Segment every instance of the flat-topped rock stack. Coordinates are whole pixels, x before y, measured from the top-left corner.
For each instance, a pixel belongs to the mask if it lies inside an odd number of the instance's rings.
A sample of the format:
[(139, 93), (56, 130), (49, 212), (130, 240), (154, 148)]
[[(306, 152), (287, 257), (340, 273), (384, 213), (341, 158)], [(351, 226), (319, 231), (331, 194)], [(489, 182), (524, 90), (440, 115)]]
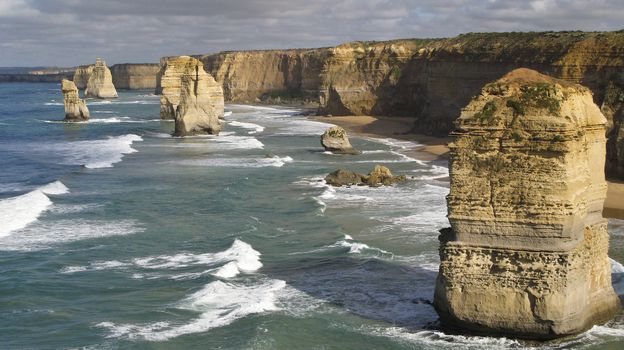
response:
[[(90, 73), (85, 92), (85, 96), (104, 99), (113, 98), (117, 98), (118, 96), (117, 92), (113, 84), (111, 71), (106, 65), (104, 61), (98, 58)], [(88, 69), (86, 69), (85, 75), (88, 74)]]
[(61, 86), (64, 99), (65, 119), (67, 121), (84, 121), (89, 119), (90, 115), (89, 111), (84, 101), (79, 96), (79, 92), (74, 82), (63, 78)]
[(440, 252), (441, 263), (436, 286), (434, 305), (444, 325), (477, 333), (494, 334), (533, 339), (550, 339), (577, 333), (609, 319), (619, 310), (619, 300), (612, 288), (608, 248), (607, 221), (601, 217), (606, 193), (604, 173), (605, 151), (605, 118), (593, 101), (591, 93), (587, 88), (552, 78), (527, 69), (517, 69), (495, 82), (485, 86), (480, 94), (470, 102), (456, 122), (456, 141), (451, 144), (450, 162), (451, 188), (447, 199), (450, 228), (442, 230)]
[(224, 101), (222, 87), (211, 75), (205, 72), (202, 62), (189, 56), (181, 56), (167, 61), (161, 70), (162, 76), (161, 118), (166, 119), (175, 118), (175, 130), (174, 135), (181, 136), (206, 133), (215, 135), (220, 132), (221, 124), (219, 120), (224, 117)]

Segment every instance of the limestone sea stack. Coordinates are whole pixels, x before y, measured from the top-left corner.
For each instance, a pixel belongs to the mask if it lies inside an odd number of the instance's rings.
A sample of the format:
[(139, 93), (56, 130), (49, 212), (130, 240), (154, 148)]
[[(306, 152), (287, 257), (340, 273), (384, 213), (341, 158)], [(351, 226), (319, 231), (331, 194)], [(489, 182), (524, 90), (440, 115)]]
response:
[(87, 107), (84, 100), (80, 99), (78, 90), (74, 82), (63, 78), (62, 83), (62, 91), (64, 99), (65, 119), (67, 121), (83, 121), (88, 120), (90, 115)]
[(175, 119), (176, 111), (178, 105), (180, 101), (181, 90), (182, 86), (182, 76), (186, 73), (187, 65), (197, 65), (202, 64), (198, 60), (189, 56), (167, 57), (161, 60), (161, 67), (157, 75), (157, 85), (155, 93), (162, 95), (160, 100), (161, 104), (160, 115), (162, 119)]
[(350, 143), (347, 133), (342, 127), (338, 126), (333, 126), (326, 130), (321, 137), (321, 144), (325, 149), (327, 151), (338, 154), (361, 154), (358, 150), (354, 149)]
[[(179, 136), (183, 136), (197, 134), (211, 134), (218, 135), (221, 128), (221, 124), (220, 120), (224, 114), (224, 100), (222, 87), (211, 75), (205, 72), (203, 65), (199, 60), (192, 58), (185, 63), (180, 82), (180, 90), (179, 103), (175, 110), (175, 130), (174, 135)], [(170, 103), (168, 108), (173, 108)]]
[(608, 248), (607, 221), (601, 217), (607, 189), (604, 174), (605, 152), (605, 118), (593, 101), (591, 92), (585, 87), (549, 77), (527, 69), (517, 69), (487, 86), (465, 107), (456, 123), (455, 141), (450, 144), (450, 164), (451, 186), (447, 199), (450, 228), (440, 231), (440, 267), (436, 285), (434, 305), (444, 325), (477, 333), (494, 334), (533, 339), (550, 339), (578, 333), (609, 319), (619, 310), (619, 301), (612, 287)]
[(111, 71), (106, 65), (104, 61), (98, 58), (90, 74), (85, 92), (85, 95), (89, 97), (100, 98), (105, 99), (118, 97), (117, 92), (113, 84)]

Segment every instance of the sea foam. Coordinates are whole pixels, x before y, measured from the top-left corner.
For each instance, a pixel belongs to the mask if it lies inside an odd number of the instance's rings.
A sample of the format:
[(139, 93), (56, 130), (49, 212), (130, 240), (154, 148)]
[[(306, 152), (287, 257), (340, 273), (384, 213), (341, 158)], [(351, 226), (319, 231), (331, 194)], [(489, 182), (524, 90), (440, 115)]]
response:
[(110, 331), (110, 337), (126, 337), (132, 339), (144, 339), (150, 341), (163, 341), (183, 335), (204, 332), (214, 328), (225, 326), (249, 315), (279, 310), (276, 301), (278, 297), (278, 292), (286, 287), (286, 283), (281, 280), (267, 280), (251, 284), (243, 284), (215, 281), (208, 284), (201, 289), (183, 299), (176, 307), (180, 309), (198, 312), (200, 316), (183, 325), (173, 325), (168, 322), (158, 322), (144, 325), (122, 324), (117, 324), (110, 322), (103, 322), (96, 325)]
[(9, 235), (11, 232), (22, 229), (38, 219), (39, 216), (50, 207), (53, 203), (47, 195), (58, 195), (70, 192), (65, 185), (59, 181), (55, 181), (25, 194), (0, 200), (0, 221), (3, 225), (0, 225), (0, 237)]

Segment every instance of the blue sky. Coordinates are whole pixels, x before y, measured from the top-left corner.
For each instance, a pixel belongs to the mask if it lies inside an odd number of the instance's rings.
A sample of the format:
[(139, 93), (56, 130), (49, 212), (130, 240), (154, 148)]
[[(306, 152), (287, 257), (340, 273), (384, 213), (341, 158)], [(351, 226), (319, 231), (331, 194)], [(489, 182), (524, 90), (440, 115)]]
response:
[(47, 65), (68, 66), (90, 63), (97, 57), (104, 57), (108, 64), (128, 62), (157, 62), (160, 57), (171, 55), (209, 53), (224, 50), (310, 47), (333, 46), (343, 42), (358, 40), (380, 40), (417, 37), (446, 37), (468, 32), (496, 31), (591, 30), (618, 30), (624, 28), (624, 4), (622, 0), (332, 0), (257, 0), (253, 1), (231, 0), (221, 1), (205, 0), (0, 0), (0, 66), (36, 66)]

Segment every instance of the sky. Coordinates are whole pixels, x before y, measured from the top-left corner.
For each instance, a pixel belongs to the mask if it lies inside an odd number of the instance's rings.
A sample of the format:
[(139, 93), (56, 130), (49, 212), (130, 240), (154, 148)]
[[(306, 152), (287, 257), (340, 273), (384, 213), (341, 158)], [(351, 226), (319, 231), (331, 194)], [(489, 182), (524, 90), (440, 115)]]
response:
[(108, 64), (132, 62), (157, 62), (161, 56), (210, 53), (225, 50), (325, 47), (356, 40), (384, 40), (402, 38), (448, 37), (467, 32), (573, 30), (599, 31), (624, 29), (624, 0), (247, 0), (0, 0), (0, 66), (72, 66), (94, 62), (96, 57), (103, 57)]

